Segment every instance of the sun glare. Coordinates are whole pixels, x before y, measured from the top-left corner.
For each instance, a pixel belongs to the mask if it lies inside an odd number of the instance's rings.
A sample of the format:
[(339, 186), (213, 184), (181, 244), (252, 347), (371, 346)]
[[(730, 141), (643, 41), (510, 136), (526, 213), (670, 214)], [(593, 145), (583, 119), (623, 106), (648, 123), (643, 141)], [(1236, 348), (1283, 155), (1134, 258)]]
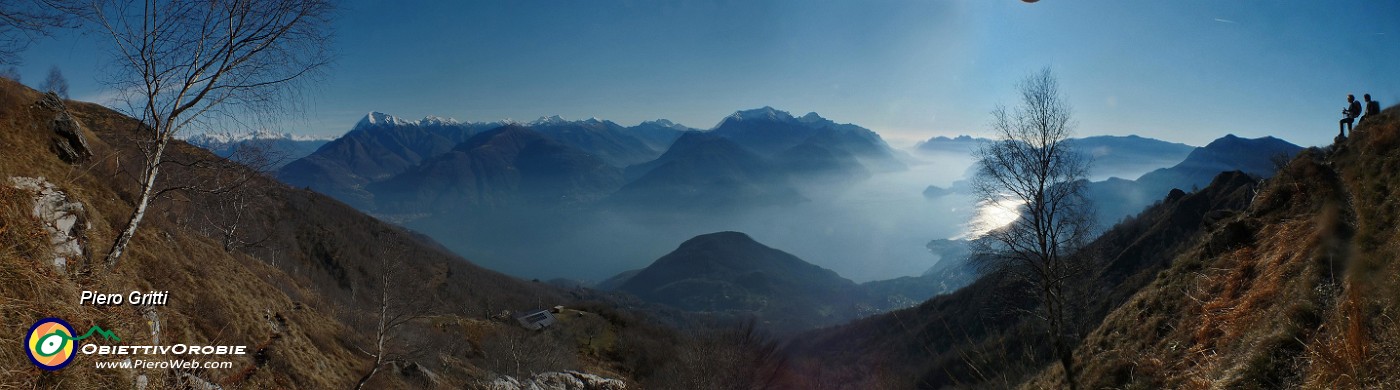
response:
[(1021, 203), (1014, 199), (1004, 198), (995, 202), (983, 200), (978, 202), (977, 208), (972, 218), (967, 224), (967, 233), (961, 238), (970, 239), (976, 239), (991, 231), (1007, 225), (1019, 219), (1019, 211)]

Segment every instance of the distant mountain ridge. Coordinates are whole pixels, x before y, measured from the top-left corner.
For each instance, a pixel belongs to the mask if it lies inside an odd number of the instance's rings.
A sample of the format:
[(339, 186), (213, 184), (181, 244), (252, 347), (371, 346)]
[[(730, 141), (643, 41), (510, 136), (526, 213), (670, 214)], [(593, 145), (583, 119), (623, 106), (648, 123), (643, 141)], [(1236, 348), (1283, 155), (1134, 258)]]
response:
[[(613, 122), (594, 118), (578, 121), (568, 121), (556, 115), (531, 122), (525, 125), (559, 142), (570, 145), (598, 157), (616, 168), (652, 160), (665, 151), (635, 135), (632, 129), (624, 127)], [(665, 128), (658, 130), (648, 126), (648, 138), (654, 141), (659, 137), (663, 139), (668, 135)], [(680, 130), (673, 130), (669, 133), (675, 133)]]
[[(1155, 169), (1172, 166), (1186, 158), (1195, 148), (1189, 145), (1133, 135), (1121, 136), (1102, 135), (1068, 139), (1067, 144), (1091, 161), (1089, 176), (1097, 181), (1111, 177), (1133, 178)], [(916, 144), (915, 150), (922, 153), (966, 153), (971, 155), (976, 153), (980, 145), (991, 141), (990, 139), (973, 137), (968, 135), (961, 135), (956, 137), (936, 136)]]
[[(835, 369), (856, 362), (876, 361), (887, 362), (884, 369), (907, 382), (909, 387), (948, 388), (963, 386), (1013, 387), (998, 380), (1025, 367), (1047, 366), (1050, 358), (1033, 350), (1043, 339), (1029, 313), (1035, 304), (1021, 293), (1024, 287), (1013, 278), (991, 274), (951, 293), (935, 297), (916, 306), (832, 327), (810, 331), (794, 338), (789, 350), (804, 356), (798, 366), (811, 367), (802, 373), (814, 377), (812, 383), (840, 383), (853, 388), (877, 388), (876, 378)], [(1150, 284), (1159, 271), (1169, 266), (1174, 258), (1217, 229), (1223, 221), (1247, 208), (1256, 182), (1241, 172), (1224, 172), (1200, 192), (1170, 197), (1092, 241), (1084, 251), (1102, 257), (1102, 266), (1092, 269), (1102, 285), (1085, 296), (1084, 316), (1096, 323), (1140, 288)], [(979, 356), (986, 351), (999, 351), (989, 356)], [(1145, 311), (1140, 307), (1133, 307), (1133, 314)], [(910, 278), (902, 283), (921, 282), (915, 278)], [(1060, 386), (1033, 386), (1029, 388), (1055, 388)]]
[[(448, 185), (441, 180), (451, 176), (437, 160), (434, 167), (416, 167), (450, 152), (473, 135), (507, 125), (528, 128), (556, 142), (592, 156), (627, 173), (624, 185), (615, 185), (608, 179), (579, 187), (623, 189), (615, 197), (641, 201), (632, 204), (697, 209), (720, 204), (782, 204), (804, 200), (788, 183), (790, 177), (814, 177), (861, 178), (873, 172), (904, 169), (893, 150), (873, 131), (854, 125), (837, 123), (811, 112), (799, 118), (767, 106), (761, 109), (736, 111), (710, 130), (700, 131), (664, 119), (650, 120), (628, 128), (603, 119), (568, 120), (556, 115), (540, 118), (529, 123), (501, 122), (473, 123), (435, 117), (412, 121), (377, 112), (368, 113), (346, 134), (305, 157), (292, 162), (278, 171), (278, 178), (292, 185), (307, 187), (332, 196), (369, 212), (411, 213), (403, 195), (417, 192), (411, 199), (461, 199), (460, 194), (444, 197), (431, 196), (432, 191), (469, 186), (487, 192), (496, 192), (486, 187), (511, 184), (489, 180), (481, 183)], [(474, 164), (472, 169), (485, 170), (457, 176), (459, 180), (515, 174), (489, 170), (510, 169), (510, 164)], [(706, 141), (694, 151), (696, 138), (680, 143), (685, 134), (704, 134)], [(602, 199), (601, 195), (576, 196), (575, 200)], [(469, 201), (466, 205), (488, 205), (493, 202)], [(646, 177), (651, 170), (663, 167), (662, 173)], [(392, 194), (377, 200), (377, 193)], [(435, 183), (418, 183), (414, 180), (429, 180)], [(410, 171), (417, 173), (399, 178)]]
[[(665, 119), (649, 120), (628, 128), (604, 119), (571, 120), (555, 115), (524, 123), (468, 123), (439, 118), (410, 121), (380, 113), (367, 114), (348, 134), (278, 171), (278, 178), (292, 185), (322, 192), (385, 220), (423, 231), (458, 252), (516, 274), (539, 271), (543, 263), (574, 278), (599, 278), (615, 272), (559, 263), (624, 262), (638, 254), (593, 244), (623, 236), (592, 237), (619, 230), (638, 229), (620, 234), (660, 234), (657, 229), (700, 217), (716, 223), (758, 211), (779, 213), (812, 200), (805, 193), (825, 195), (836, 186), (850, 186), (876, 173), (904, 168), (899, 156), (873, 131), (808, 114), (798, 118), (772, 108), (737, 111), (717, 129), (695, 130)], [(549, 240), (554, 244), (520, 245), (523, 240)], [(563, 247), (586, 248), (586, 253), (568, 253)], [(743, 122), (744, 129), (733, 127), (736, 120)], [(764, 149), (765, 143), (785, 147)]]
[(553, 140), (534, 130), (516, 125), (507, 125), (475, 135), (447, 152), (428, 159), (387, 180), (371, 183), (368, 187), (381, 211), (408, 213), (430, 210), (446, 211), (468, 209), (472, 206), (491, 205), (513, 205), (523, 201), (534, 201), (538, 204), (565, 204), (591, 201), (602, 197), (622, 185), (621, 172), (592, 155)]
[(614, 204), (631, 209), (658, 207), (662, 208), (729, 209), (746, 204), (781, 204), (797, 202), (804, 198), (790, 185), (788, 176), (768, 161), (728, 139), (710, 132), (690, 131), (681, 136), (665, 154), (650, 162), (629, 167), (626, 174), (633, 179), (613, 195)]
[[(1113, 177), (1106, 180), (1086, 182), (1085, 194), (1095, 207), (1098, 227), (1106, 231), (1127, 217), (1138, 214), (1170, 194), (1204, 188), (1222, 172), (1240, 171), (1240, 177), (1269, 178), (1277, 171), (1276, 161), (1286, 161), (1304, 148), (1273, 137), (1247, 139), (1228, 134), (1203, 147), (1193, 148), (1184, 160), (1172, 166), (1151, 171), (1134, 180)], [(881, 287), (890, 292), (914, 296), (930, 291), (927, 286), (941, 286), (935, 293), (946, 293), (971, 283), (979, 276), (969, 265), (966, 256), (951, 258), (944, 258), (925, 274), (902, 281), (897, 280), (883, 282)], [(1087, 145), (1117, 141), (1098, 137), (1071, 140), (1078, 144)], [(946, 240), (934, 240), (929, 246), (947, 247), (958, 242)], [(931, 187), (924, 192), (936, 197), (949, 190)], [(1155, 140), (1147, 140), (1147, 144), (1163, 143)]]
[[(309, 155), (334, 138), (330, 137), (311, 136), (263, 130), (243, 132), (210, 132), (194, 134), (184, 139), (187, 143), (206, 149), (221, 157), (230, 157), (238, 161), (256, 165), (267, 165), (267, 169), (279, 169), (286, 164)], [(239, 154), (253, 152), (262, 155), (257, 157), (266, 161), (245, 161), (247, 157)]]
[(502, 125), (498, 123), (464, 123), (432, 117), (413, 122), (406, 121), (383, 113), (371, 112), (359, 121), (354, 128), (341, 137), (324, 145), (312, 154), (288, 164), (278, 171), (277, 178), (294, 186), (307, 187), (345, 202), (362, 210), (373, 210), (373, 195), (363, 188), (369, 183), (386, 179), (430, 158), (447, 152), (476, 133)]
[(838, 124), (813, 112), (797, 118), (787, 112), (765, 106), (758, 109), (738, 111), (725, 118), (709, 131), (719, 136), (730, 139), (760, 155), (777, 156), (814, 138), (825, 147), (839, 149), (862, 160), (871, 170), (902, 170), (906, 166), (896, 158), (892, 148), (874, 131), (852, 124)]
[(1215, 176), (1224, 171), (1241, 171), (1249, 175), (1261, 178), (1271, 177), (1283, 163), (1304, 149), (1300, 146), (1272, 137), (1248, 139), (1228, 134), (1202, 147), (1196, 148), (1181, 162), (1171, 167), (1158, 169), (1145, 174), (1135, 180), (1112, 179), (1089, 183), (1086, 189), (1089, 197), (1097, 205), (1100, 225), (1106, 228), (1124, 217), (1135, 214), (1160, 199), (1174, 189), (1189, 191), (1208, 185)]

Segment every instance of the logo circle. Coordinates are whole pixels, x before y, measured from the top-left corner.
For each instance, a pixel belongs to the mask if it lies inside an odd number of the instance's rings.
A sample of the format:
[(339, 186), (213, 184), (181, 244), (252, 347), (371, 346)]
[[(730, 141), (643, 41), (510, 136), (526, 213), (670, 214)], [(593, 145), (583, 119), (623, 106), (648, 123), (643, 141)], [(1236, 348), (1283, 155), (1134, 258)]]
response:
[(39, 320), (31, 327), (24, 340), (27, 354), (32, 363), (44, 370), (53, 371), (63, 368), (73, 360), (77, 346), (77, 342), (72, 340), (74, 336), (74, 331), (70, 324), (60, 319), (51, 317)]

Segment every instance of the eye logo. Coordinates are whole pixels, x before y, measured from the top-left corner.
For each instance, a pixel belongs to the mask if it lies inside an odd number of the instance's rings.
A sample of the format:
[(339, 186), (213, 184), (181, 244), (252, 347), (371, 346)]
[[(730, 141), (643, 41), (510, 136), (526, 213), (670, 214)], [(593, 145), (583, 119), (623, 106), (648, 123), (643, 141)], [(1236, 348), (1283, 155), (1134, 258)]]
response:
[(66, 322), (60, 319), (51, 317), (39, 320), (31, 328), (25, 338), (26, 351), (31, 361), (37, 366), (45, 370), (53, 371), (63, 368), (73, 360), (77, 346), (72, 327)]

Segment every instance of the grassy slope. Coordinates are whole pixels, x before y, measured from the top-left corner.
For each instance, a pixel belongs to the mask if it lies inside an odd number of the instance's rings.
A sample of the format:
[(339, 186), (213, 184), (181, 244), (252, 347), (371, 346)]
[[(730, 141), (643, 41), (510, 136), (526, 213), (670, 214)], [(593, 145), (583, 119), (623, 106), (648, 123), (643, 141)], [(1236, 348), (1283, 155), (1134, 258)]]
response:
[[(1082, 386), (1089, 388), (1393, 388), (1400, 386), (1400, 324), (1395, 321), (1400, 305), (1400, 263), (1396, 263), (1400, 242), (1395, 225), (1400, 215), (1400, 199), (1394, 196), (1400, 177), (1400, 112), (1393, 107), (1372, 122), (1359, 127), (1351, 139), (1329, 150), (1303, 152), (1265, 186), (1247, 211), (1177, 258), (1171, 267), (1106, 319), (1079, 348)], [(1023, 387), (1042, 388), (1059, 383), (1061, 374), (1053, 367)]]
[[(36, 220), (28, 215), (30, 194), (0, 184), (0, 202), (0, 344), (0, 387), (130, 387), (133, 371), (92, 369), (93, 357), (79, 356), (74, 364), (56, 373), (43, 372), (29, 364), (19, 345), (28, 326), (41, 317), (60, 316), (80, 329), (96, 324), (112, 329), (128, 344), (141, 344), (151, 339), (148, 323), (133, 306), (96, 307), (76, 305), (80, 290), (120, 292), (155, 289), (171, 291), (171, 305), (158, 309), (161, 320), (161, 343), (219, 343), (250, 346), (261, 353), (235, 358), (235, 369), (194, 372), (200, 377), (233, 388), (318, 388), (349, 387), (369, 368), (369, 360), (359, 349), (368, 347), (372, 316), (367, 313), (378, 299), (379, 259), (388, 247), (408, 254), (396, 268), (409, 283), (392, 293), (431, 296), (434, 302), (457, 311), (519, 309), (563, 300), (557, 291), (478, 268), (414, 234), (379, 222), (329, 198), (260, 178), (250, 183), (244, 235), (263, 240), (257, 245), (226, 252), (207, 222), (223, 218), (211, 197), (185, 193), (156, 200), (122, 263), (109, 272), (96, 265), (130, 210), (139, 156), (128, 141), (135, 122), (98, 105), (68, 101), (69, 109), (85, 126), (95, 156), (87, 163), (69, 165), (49, 151), (51, 111), (37, 106), (42, 95), (8, 80), (0, 79), (0, 176), (43, 176), (85, 207), (92, 227), (85, 232), (86, 248), (93, 264), (88, 271), (61, 273), (46, 263), (48, 247), (34, 243), (45, 234)], [(444, 347), (421, 358), (424, 365), (455, 384), (481, 372), (449, 357), (443, 341), (457, 339), (454, 327), (415, 322), (415, 339)], [(209, 157), (208, 152), (177, 142), (167, 154), (173, 160), (190, 161)], [(232, 168), (193, 171), (172, 165), (163, 174), (173, 182)], [(173, 371), (145, 371), (157, 387), (175, 384)], [(380, 387), (412, 386), (411, 378), (381, 374)]]
[[(847, 325), (816, 331), (798, 337), (788, 349), (804, 357), (798, 358), (798, 368), (813, 381), (794, 387), (809, 388), (856, 388), (909, 387), (932, 388), (976, 386), (1000, 388), (1014, 385), (1049, 361), (1048, 351), (1037, 346), (1046, 344), (1033, 321), (1027, 321), (1022, 311), (1033, 307), (1033, 302), (1017, 292), (1019, 288), (992, 277), (985, 277), (958, 291), (934, 298), (917, 307), (855, 321)], [(1226, 173), (1200, 192), (1173, 197), (1114, 227), (1086, 249), (1104, 261), (1099, 277), (1105, 287), (1089, 293), (1084, 317), (1093, 325), (1147, 282), (1172, 259), (1170, 255), (1195, 242), (1201, 234), (1247, 203), (1255, 180), (1239, 173)]]

